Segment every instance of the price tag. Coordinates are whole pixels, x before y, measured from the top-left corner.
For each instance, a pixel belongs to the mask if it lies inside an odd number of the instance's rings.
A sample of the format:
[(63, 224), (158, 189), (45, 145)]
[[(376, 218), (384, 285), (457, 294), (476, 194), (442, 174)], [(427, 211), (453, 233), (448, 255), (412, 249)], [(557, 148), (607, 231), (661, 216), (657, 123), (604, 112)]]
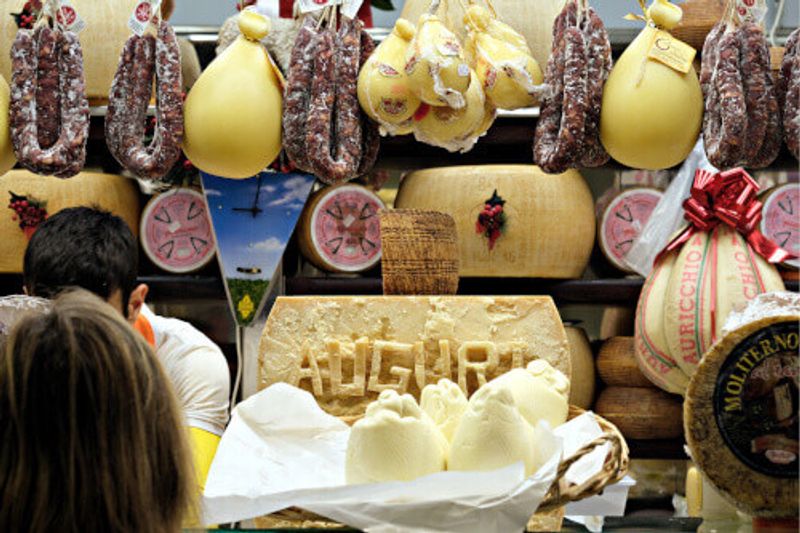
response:
[(696, 54), (696, 50), (689, 45), (675, 38), (667, 32), (658, 30), (648, 53), (648, 57), (662, 63), (675, 70), (684, 74), (688, 73), (692, 66), (693, 60)]
[(81, 18), (72, 4), (69, 0), (61, 0), (56, 16), (58, 25), (64, 30), (70, 31), (77, 34), (86, 28), (86, 22)]
[(764, 20), (767, 12), (766, 6), (763, 0), (736, 0), (735, 7), (740, 20), (743, 22), (750, 21), (760, 23)]
[(342, 0), (299, 0), (300, 8), (300, 13), (309, 13), (313, 12), (320, 11), (330, 6), (341, 5)]
[(138, 36), (142, 36), (145, 32), (151, 23), (157, 20), (160, 12), (161, 0), (142, 0), (135, 6), (128, 23), (129, 28)]
[(342, 10), (342, 14), (348, 18), (352, 19), (356, 18), (358, 12), (363, 4), (363, 0), (344, 0), (344, 2)]

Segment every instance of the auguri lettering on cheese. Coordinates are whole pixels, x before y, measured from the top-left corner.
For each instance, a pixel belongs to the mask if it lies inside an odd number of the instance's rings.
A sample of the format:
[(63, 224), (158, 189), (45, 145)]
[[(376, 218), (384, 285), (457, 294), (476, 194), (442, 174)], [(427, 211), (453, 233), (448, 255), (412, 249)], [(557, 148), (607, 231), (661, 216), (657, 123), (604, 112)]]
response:
[[(475, 391), (475, 383), (479, 388), (498, 375), (501, 359), (510, 362), (505, 368), (523, 368), (526, 361), (533, 359), (531, 346), (523, 342), (494, 343), (483, 341), (464, 341), (456, 350), (457, 356), (452, 366), (451, 352), (453, 344), (448, 340), (439, 340), (437, 353), (427, 354), (423, 342), (403, 343), (371, 340), (365, 337), (351, 343), (344, 343), (334, 340), (326, 342), (325, 353), (315, 355), (308, 343), (304, 343), (296, 380), (292, 385), (309, 388), (318, 397), (327, 391), (336, 396), (363, 396), (369, 392), (379, 393), (385, 390), (393, 390), (401, 394), (410, 392), (410, 385), (419, 392), (429, 383), (434, 383), (443, 378), (454, 379), (466, 395)], [(441, 360), (440, 371), (432, 379), (428, 379), (425, 362), (428, 357)], [(386, 364), (384, 354), (393, 354), (393, 361), (403, 364)], [(352, 369), (352, 374), (343, 375), (343, 362)]]
[(558, 313), (550, 297), (338, 297), (292, 298), (281, 297), (276, 301), (263, 332), (259, 348), (259, 386), (265, 387), (277, 382), (285, 382), (310, 391), (326, 411), (337, 416), (356, 416), (383, 391), (388, 390), (419, 396), (425, 386), (446, 377), (455, 382), (468, 395), (492, 379), (514, 368), (524, 367), (532, 360), (543, 359), (567, 375), (571, 375), (569, 347)]

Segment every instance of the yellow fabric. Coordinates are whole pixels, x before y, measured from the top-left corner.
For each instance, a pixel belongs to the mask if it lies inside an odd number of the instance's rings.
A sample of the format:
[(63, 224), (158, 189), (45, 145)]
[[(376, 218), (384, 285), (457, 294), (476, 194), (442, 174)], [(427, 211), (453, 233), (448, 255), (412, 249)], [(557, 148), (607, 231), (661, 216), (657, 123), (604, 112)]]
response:
[[(192, 449), (194, 466), (197, 480), (198, 490), (198, 497), (202, 494), (210, 467), (220, 441), (220, 437), (207, 431), (190, 426), (189, 431)], [(199, 519), (194, 511), (184, 521), (183, 528), (196, 528), (204, 526), (199, 523)], [(215, 529), (215, 526), (207, 526), (208, 529)]]

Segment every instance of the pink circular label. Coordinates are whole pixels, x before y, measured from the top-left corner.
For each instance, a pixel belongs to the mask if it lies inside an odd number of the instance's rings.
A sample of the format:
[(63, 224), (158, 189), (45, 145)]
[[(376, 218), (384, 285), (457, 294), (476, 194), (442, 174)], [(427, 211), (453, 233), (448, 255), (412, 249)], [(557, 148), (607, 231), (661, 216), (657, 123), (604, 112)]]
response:
[[(762, 211), (761, 232), (768, 238), (789, 252), (795, 255), (800, 255), (800, 184), (793, 183), (779, 186), (768, 196)], [(800, 260), (795, 259), (786, 262), (794, 267), (800, 267)]]
[(385, 207), (383, 202), (373, 193), (362, 187), (349, 185), (334, 189), (319, 202), (312, 216), (312, 242), (323, 260), (336, 269), (351, 272), (366, 270), (379, 261), (381, 252), (380, 231), (378, 212)]
[(189, 189), (175, 189), (162, 194), (153, 199), (146, 208), (142, 218), (142, 241), (145, 251), (152, 261), (165, 270), (176, 273), (189, 272), (201, 268), (212, 259), (216, 248), (213, 233), (204, 198), (199, 192)]
[(613, 199), (604, 214), (601, 224), (601, 235), (604, 251), (609, 260), (617, 267), (623, 270), (628, 270), (627, 266), (623, 263), (623, 259), (629, 251), (645, 225), (662, 196), (662, 193), (656, 190), (644, 189), (634, 189), (625, 192)]

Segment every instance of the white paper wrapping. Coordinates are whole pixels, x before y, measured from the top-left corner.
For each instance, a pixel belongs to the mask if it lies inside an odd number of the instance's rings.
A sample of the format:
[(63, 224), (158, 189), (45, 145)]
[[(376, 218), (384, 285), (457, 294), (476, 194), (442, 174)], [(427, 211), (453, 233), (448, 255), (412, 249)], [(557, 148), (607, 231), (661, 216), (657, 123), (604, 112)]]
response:
[[(228, 523), (266, 515), (291, 506), (299, 507), (353, 527), (368, 531), (521, 531), (553, 483), (563, 449), (574, 450), (594, 439), (601, 431), (591, 415), (583, 415), (551, 432), (538, 443), (552, 455), (538, 472), (526, 479), (522, 463), (489, 472), (441, 472), (412, 481), (345, 486), (344, 466), (349, 427), (338, 419), (325, 413), (309, 393), (285, 384), (275, 384), (239, 404), (221, 441), (207, 479), (204, 497), (205, 523)], [(578, 462), (567, 473), (580, 481), (600, 470), (604, 455)]]

